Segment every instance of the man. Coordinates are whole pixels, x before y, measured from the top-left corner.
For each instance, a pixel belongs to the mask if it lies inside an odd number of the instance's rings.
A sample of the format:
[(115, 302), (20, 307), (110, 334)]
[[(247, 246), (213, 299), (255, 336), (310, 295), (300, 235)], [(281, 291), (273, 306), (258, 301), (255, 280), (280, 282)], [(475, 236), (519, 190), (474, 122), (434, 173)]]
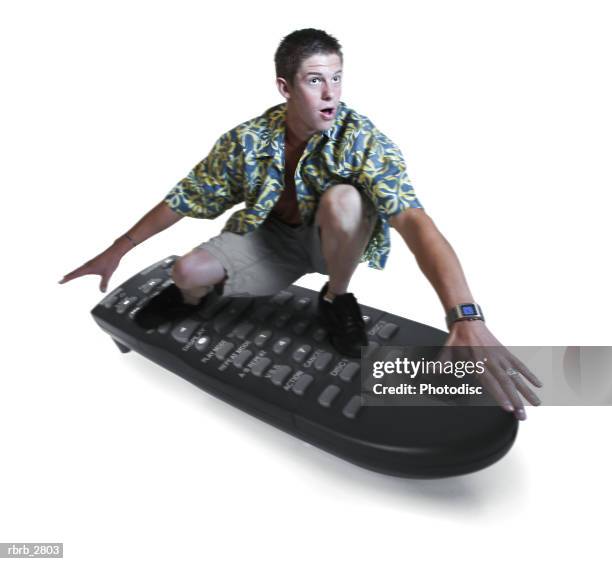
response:
[(166, 198), (102, 253), (60, 280), (60, 284), (89, 273), (101, 275), (100, 289), (105, 292), (111, 275), (125, 252), (186, 216), (214, 218), (241, 201), (247, 205), (230, 217), (221, 234), (193, 249), (173, 265), (172, 284), (139, 313), (135, 321), (145, 327), (188, 315), (213, 289), (223, 296), (273, 295), (310, 271), (330, 276), (319, 295), (319, 312), (329, 331), (332, 344), (345, 356), (358, 356), (367, 339), (359, 305), (354, 295), (346, 291), (358, 263), (367, 260), (370, 267), (383, 269), (390, 249), (389, 224), (400, 233), (449, 314), (450, 333), (446, 346), (500, 347), (501, 352), (482, 382), (502, 406), (524, 420), (525, 414), (519, 392), (535, 406), (540, 402), (522, 378), (541, 386), (538, 380), (498, 342), (489, 330), (471, 294), (456, 255), (422, 207), (408, 179), (400, 150), (366, 118), (341, 102), (343, 54), (337, 40), (321, 30), (303, 29), (284, 37), (275, 54), (276, 84), (286, 103), (272, 107), (258, 117), (237, 126), (220, 137), (208, 156), (169, 192)]

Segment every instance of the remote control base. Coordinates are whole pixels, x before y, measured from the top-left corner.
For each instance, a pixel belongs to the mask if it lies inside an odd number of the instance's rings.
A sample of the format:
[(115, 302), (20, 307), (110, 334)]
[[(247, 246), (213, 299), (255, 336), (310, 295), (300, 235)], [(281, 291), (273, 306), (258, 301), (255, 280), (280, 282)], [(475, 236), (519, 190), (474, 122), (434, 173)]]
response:
[[(324, 329), (318, 324), (316, 312), (317, 292), (293, 285), (275, 296), (252, 298), (223, 298), (212, 296), (201, 309), (187, 319), (146, 330), (134, 323), (134, 316), (158, 292), (170, 284), (169, 268), (177, 257), (168, 257), (137, 274), (113, 291), (91, 311), (95, 321), (113, 340), (122, 353), (137, 352), (222, 400), (311, 444), (364, 468), (390, 475), (421, 479), (455, 476), (483, 469), (503, 457), (514, 443), (518, 430), (518, 420), (498, 406), (439, 405), (381, 406), (360, 405), (360, 359), (345, 358), (331, 347)], [(362, 305), (369, 341), (368, 350), (385, 345), (443, 346), (448, 335), (443, 331)]]

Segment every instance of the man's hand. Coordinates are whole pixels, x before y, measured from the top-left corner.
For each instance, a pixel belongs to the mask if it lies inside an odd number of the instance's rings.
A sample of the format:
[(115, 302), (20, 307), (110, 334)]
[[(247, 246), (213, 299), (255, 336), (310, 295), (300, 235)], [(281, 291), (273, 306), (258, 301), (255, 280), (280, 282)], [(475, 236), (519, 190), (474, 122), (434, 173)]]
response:
[(166, 202), (162, 201), (154, 207), (131, 228), (121, 236), (107, 249), (75, 270), (65, 275), (58, 283), (62, 284), (83, 275), (93, 274), (101, 276), (100, 291), (105, 292), (111, 276), (116, 269), (122, 257), (136, 245), (143, 242), (149, 238), (179, 221), (184, 216), (172, 210)]
[(116, 247), (112, 246), (106, 250), (76, 269), (64, 276), (58, 283), (62, 284), (79, 277), (92, 274), (101, 276), (101, 279), (99, 288), (101, 292), (106, 292), (109, 280), (113, 273), (116, 269), (124, 253), (119, 250)]
[[(452, 360), (454, 356), (477, 356), (477, 348), (487, 347), (487, 365), (490, 369), (478, 377), (483, 385), (503, 408), (509, 411), (513, 411), (518, 419), (525, 419), (526, 415), (519, 391), (532, 405), (539, 405), (541, 401), (526, 384), (524, 379), (541, 388), (541, 383), (528, 369), (524, 364), (513, 355), (495, 338), (482, 321), (458, 321), (453, 324), (448, 339), (437, 360)], [(458, 259), (452, 248), (423, 209), (409, 208), (391, 217), (389, 222), (400, 234), (414, 255), (421, 269), (436, 291), (446, 312), (457, 304), (475, 302), (469, 289)], [(462, 347), (453, 353), (453, 347)]]
[(487, 371), (476, 377), (502, 407), (508, 411), (513, 411), (517, 419), (526, 420), (526, 415), (523, 403), (519, 393), (534, 406), (540, 405), (541, 401), (535, 393), (530, 389), (525, 380), (538, 387), (543, 386), (538, 378), (530, 372), (528, 368), (499, 342), (482, 321), (460, 321), (453, 324), (439, 360), (452, 359), (453, 353), (451, 347), (462, 347), (461, 352), (467, 352), (470, 357), (470, 350), (476, 351), (475, 347), (487, 347)]

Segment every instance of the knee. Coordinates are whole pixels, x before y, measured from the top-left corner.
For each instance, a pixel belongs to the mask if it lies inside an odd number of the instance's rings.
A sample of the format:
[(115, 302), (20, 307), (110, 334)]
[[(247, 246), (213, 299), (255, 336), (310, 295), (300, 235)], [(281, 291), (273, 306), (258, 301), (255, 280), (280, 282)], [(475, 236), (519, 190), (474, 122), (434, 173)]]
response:
[(193, 270), (194, 270), (192, 257), (188, 254), (176, 259), (171, 271), (171, 278), (178, 287), (186, 288), (192, 286)]
[(174, 264), (171, 272), (171, 276), (176, 285), (181, 288), (192, 288), (207, 285), (212, 285), (222, 280), (225, 274), (224, 270), (219, 261), (203, 249), (197, 249), (179, 258)]
[(344, 231), (350, 231), (354, 229), (364, 217), (364, 203), (359, 192), (354, 186), (347, 184), (339, 184), (330, 188), (321, 196), (317, 213), (319, 225), (331, 227)]

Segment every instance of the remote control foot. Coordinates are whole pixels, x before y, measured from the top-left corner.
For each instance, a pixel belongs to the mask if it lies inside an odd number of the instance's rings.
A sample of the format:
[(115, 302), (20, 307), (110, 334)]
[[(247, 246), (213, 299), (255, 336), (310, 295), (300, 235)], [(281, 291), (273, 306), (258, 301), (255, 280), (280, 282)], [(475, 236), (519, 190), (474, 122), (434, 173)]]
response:
[(115, 339), (112, 339), (113, 341), (117, 346), (121, 352), (122, 353), (127, 353), (131, 351), (131, 349), (122, 343)]

